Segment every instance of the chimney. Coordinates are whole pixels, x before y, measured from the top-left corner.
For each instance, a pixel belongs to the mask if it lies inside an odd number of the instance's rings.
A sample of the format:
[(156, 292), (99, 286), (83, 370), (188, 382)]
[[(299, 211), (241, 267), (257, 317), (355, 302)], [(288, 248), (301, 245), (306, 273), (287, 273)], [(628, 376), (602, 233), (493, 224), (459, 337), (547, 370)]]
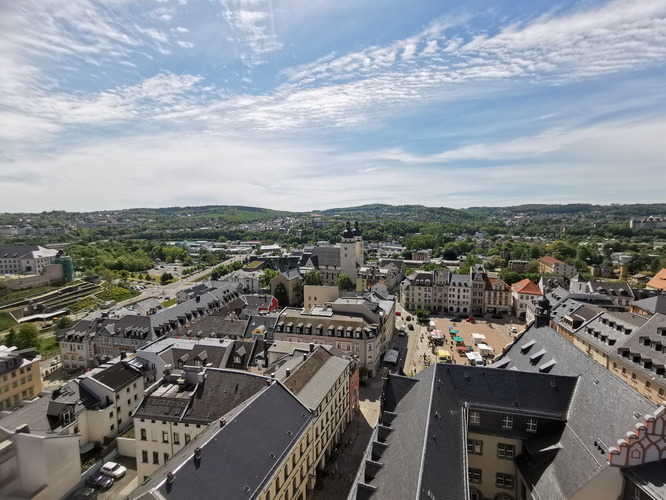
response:
[(15, 434), (19, 434), (22, 433), (26, 434), (30, 434), (30, 430), (28, 424), (23, 424), (15, 428)]
[(290, 377), (291, 371), (288, 367), (286, 370), (286, 378)]
[(315, 344), (314, 343), (310, 343), (309, 346), (310, 352), (313, 352), (315, 347)]
[(307, 353), (303, 353), (303, 361), (305, 362), (307, 359)]
[(272, 372), (271, 374), (271, 378), (274, 379), (275, 377), (275, 372)]
[(194, 451), (194, 457), (196, 460), (200, 460), (202, 455), (202, 451), (201, 447), (196, 447)]
[(167, 474), (167, 483), (173, 483), (174, 479), (175, 481), (175, 476), (174, 472), (170, 471)]
[[(221, 418), (219, 421), (220, 428), (224, 427), (226, 424), (226, 420), (225, 418)], [(196, 449), (195, 452), (196, 454)]]
[(126, 353), (125, 351), (121, 351), (120, 355), (120, 359), (122, 360), (126, 359)]

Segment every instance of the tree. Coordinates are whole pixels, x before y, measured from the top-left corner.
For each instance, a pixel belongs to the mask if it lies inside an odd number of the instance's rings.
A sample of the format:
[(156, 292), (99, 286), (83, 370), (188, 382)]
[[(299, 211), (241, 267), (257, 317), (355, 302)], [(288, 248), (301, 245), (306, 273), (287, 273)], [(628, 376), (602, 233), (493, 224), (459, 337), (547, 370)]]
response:
[(17, 349), (36, 348), (39, 344), (39, 330), (35, 324), (30, 323), (26, 323), (19, 326), (17, 332), (12, 328), (6, 337), (5, 340), (6, 345), (10, 346), (14, 345)]
[(289, 307), (289, 299), (288, 294), (286, 289), (282, 283), (278, 283), (273, 292), (273, 294), (277, 301), (280, 307)]
[(336, 284), (339, 289), (346, 291), (351, 291), (355, 289), (354, 284), (346, 273), (341, 273), (337, 279)]
[(270, 286), (270, 281), (280, 274), (279, 271), (274, 270), (267, 267), (260, 276), (259, 281), (261, 287), (266, 288)]
[(427, 322), (430, 316), (429, 310), (421, 309), (420, 308), (416, 310), (416, 314), (419, 322), (423, 323)]
[(161, 275), (160, 280), (161, 284), (165, 284), (172, 280), (173, 280), (173, 276), (171, 273), (167, 273), (165, 272)]
[(305, 273), (304, 278), (304, 285), (309, 285), (320, 286), (324, 285), (323, 277), (322, 273), (314, 269), (312, 269)]
[(64, 316), (60, 318), (55, 322), (56, 329), (60, 330), (68, 328), (74, 324), (73, 320), (66, 316)]

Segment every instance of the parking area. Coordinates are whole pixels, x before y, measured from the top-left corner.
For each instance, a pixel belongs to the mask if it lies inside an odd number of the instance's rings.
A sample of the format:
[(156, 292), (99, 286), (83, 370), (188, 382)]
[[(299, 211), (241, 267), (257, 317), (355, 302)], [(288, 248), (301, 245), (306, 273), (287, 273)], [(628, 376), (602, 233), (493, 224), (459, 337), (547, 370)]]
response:
[(110, 489), (99, 493), (98, 500), (120, 500), (126, 498), (138, 485), (136, 461), (134, 458), (128, 457), (119, 457), (113, 461), (115, 461), (120, 463), (127, 468), (127, 472), (121, 480), (115, 482)]

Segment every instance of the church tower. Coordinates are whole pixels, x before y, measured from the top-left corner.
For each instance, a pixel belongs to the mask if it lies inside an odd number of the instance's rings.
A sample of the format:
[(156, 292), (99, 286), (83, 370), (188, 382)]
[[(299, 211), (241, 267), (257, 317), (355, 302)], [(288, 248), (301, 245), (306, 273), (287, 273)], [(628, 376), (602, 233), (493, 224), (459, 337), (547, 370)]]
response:
[(353, 230), (349, 221), (347, 221), (346, 227), (342, 234), (340, 245), (340, 269), (341, 273), (347, 274), (354, 285), (358, 276), (358, 268), (364, 265), (363, 244), (361, 233), (359, 227), (358, 222), (355, 222)]

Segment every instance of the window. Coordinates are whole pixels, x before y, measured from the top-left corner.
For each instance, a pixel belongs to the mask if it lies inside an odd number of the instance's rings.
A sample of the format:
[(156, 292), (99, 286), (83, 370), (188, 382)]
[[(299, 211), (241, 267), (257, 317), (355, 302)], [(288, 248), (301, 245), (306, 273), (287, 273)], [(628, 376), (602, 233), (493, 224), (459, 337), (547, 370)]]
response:
[(162, 442), (164, 443), (168, 443), (168, 437), (169, 433), (167, 431), (163, 431), (162, 434)]
[(483, 441), (479, 440), (468, 439), (467, 442), (467, 453), (482, 455)]
[(658, 393), (660, 397), (664, 396), (664, 392), (665, 392), (663, 388), (659, 388)]
[(173, 444), (180, 444), (179, 435), (178, 433), (174, 433), (173, 436)]
[(148, 451), (146, 450), (142, 450), (142, 463), (148, 463)]
[(115, 427), (115, 425), (113, 424), (110, 425), (110, 430), (113, 431)]
[(510, 444), (498, 443), (497, 448), (497, 457), (505, 459), (513, 459), (515, 455), (515, 446)]
[(165, 464), (169, 459), (169, 455), (168, 453), (164, 453), (163, 456)]
[(109, 418), (112, 418), (114, 414), (114, 413), (112, 410), (109, 415)]
[(509, 415), (505, 415), (502, 419), (502, 428), (505, 429), (511, 429), (513, 426), (513, 417)]
[(142, 441), (146, 441), (147, 439), (147, 434), (146, 429), (142, 429), (144, 428), (140, 429), (140, 438)]
[(632, 372), (631, 375), (631, 379), (632, 381), (636, 381), (637, 378), (636, 373)]
[(153, 464), (159, 464), (159, 452), (154, 451), (153, 454)]
[(184, 434), (184, 440), (185, 444), (189, 443), (191, 438), (190, 439), (190, 434)]
[(514, 480), (513, 476), (509, 474), (503, 473), (496, 473), (496, 486), (504, 488), (513, 488)]
[(526, 430), (529, 432), (536, 432), (537, 430), (537, 420), (534, 418), (528, 418), (526, 424)]
[(469, 420), (470, 424), (479, 425), (480, 423), (480, 413), (476, 411), (471, 411), (469, 416)]
[(469, 482), (474, 483), (481, 483), (482, 472), (481, 469), (469, 468), (468, 471), (468, 478)]
[(650, 389), (651, 387), (651, 382), (646, 380), (645, 383), (645, 387), (646, 389)]

